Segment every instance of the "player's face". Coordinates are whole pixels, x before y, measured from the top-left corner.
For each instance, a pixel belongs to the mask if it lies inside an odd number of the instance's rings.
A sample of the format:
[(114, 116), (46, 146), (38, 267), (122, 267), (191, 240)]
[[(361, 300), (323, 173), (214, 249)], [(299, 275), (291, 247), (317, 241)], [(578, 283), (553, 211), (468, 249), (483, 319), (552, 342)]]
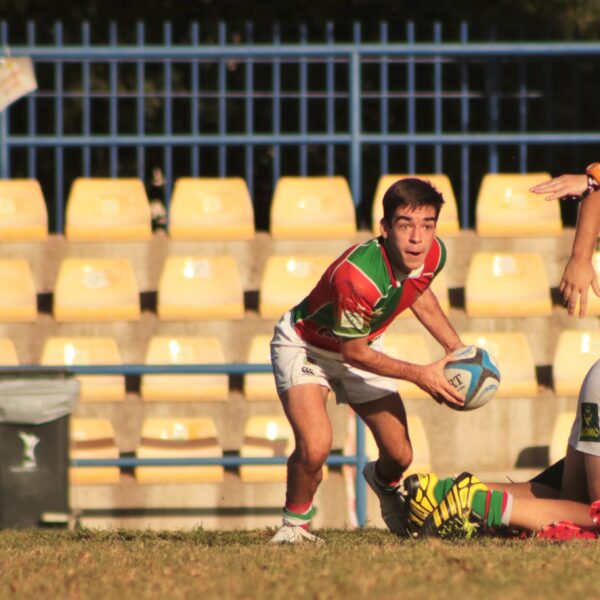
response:
[(381, 223), (381, 231), (386, 243), (386, 247), (391, 260), (395, 267), (402, 272), (407, 273), (422, 266), (435, 236), (437, 219), (435, 207), (430, 206), (424, 206), (413, 210), (406, 207), (397, 207), (390, 226), (384, 219)]

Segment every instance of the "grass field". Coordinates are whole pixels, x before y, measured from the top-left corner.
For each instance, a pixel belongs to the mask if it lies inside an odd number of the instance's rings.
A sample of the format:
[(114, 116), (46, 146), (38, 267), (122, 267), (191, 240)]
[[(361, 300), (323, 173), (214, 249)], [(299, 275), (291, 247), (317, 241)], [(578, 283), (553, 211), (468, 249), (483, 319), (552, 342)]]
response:
[(0, 531), (0, 598), (257, 598), (264, 599), (287, 598), (332, 599), (429, 598), (437, 600), (445, 598), (594, 598), (598, 596), (598, 574), (600, 570), (600, 542), (574, 542), (559, 544), (532, 540), (524, 541), (487, 539), (462, 543), (398, 540), (386, 531), (370, 529), (359, 531), (323, 530), (326, 546), (272, 547), (266, 543), (273, 531), (211, 532), (199, 529), (190, 532), (72, 531)]

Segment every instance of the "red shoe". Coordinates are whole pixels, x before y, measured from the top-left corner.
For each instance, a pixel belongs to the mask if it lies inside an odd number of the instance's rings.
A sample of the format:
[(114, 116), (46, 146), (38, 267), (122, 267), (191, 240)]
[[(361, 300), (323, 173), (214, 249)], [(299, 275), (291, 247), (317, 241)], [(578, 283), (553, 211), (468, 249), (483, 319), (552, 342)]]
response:
[(598, 526), (600, 526), (600, 500), (597, 500), (591, 504), (590, 511), (590, 515), (594, 523)]
[[(569, 521), (559, 521), (543, 527), (536, 535), (537, 538), (558, 541), (564, 541), (576, 539), (595, 539), (600, 537), (600, 529), (597, 527), (581, 527)], [(598, 508), (600, 517), (600, 502)]]

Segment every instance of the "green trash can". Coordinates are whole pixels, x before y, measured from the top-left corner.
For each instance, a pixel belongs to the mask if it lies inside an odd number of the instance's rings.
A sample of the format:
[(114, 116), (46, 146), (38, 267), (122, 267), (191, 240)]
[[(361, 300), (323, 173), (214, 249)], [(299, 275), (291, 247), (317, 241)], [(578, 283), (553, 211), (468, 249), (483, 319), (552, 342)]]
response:
[(40, 526), (45, 520), (44, 515), (69, 515), (68, 469), (69, 465), (69, 416), (72, 412), (79, 393), (79, 383), (72, 374), (61, 371), (20, 371), (0, 372), (0, 528), (28, 528)]

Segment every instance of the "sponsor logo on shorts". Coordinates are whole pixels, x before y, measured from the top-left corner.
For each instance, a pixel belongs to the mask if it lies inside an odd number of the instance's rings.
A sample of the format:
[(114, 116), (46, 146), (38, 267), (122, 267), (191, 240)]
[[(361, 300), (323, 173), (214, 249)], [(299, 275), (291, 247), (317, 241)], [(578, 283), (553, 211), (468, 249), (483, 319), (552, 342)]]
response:
[(312, 375), (314, 376), (314, 372), (311, 368), (304, 366), (301, 369), (301, 370), (303, 374)]
[(594, 403), (581, 403), (581, 431), (579, 441), (596, 442), (600, 442), (600, 423), (598, 405)]

